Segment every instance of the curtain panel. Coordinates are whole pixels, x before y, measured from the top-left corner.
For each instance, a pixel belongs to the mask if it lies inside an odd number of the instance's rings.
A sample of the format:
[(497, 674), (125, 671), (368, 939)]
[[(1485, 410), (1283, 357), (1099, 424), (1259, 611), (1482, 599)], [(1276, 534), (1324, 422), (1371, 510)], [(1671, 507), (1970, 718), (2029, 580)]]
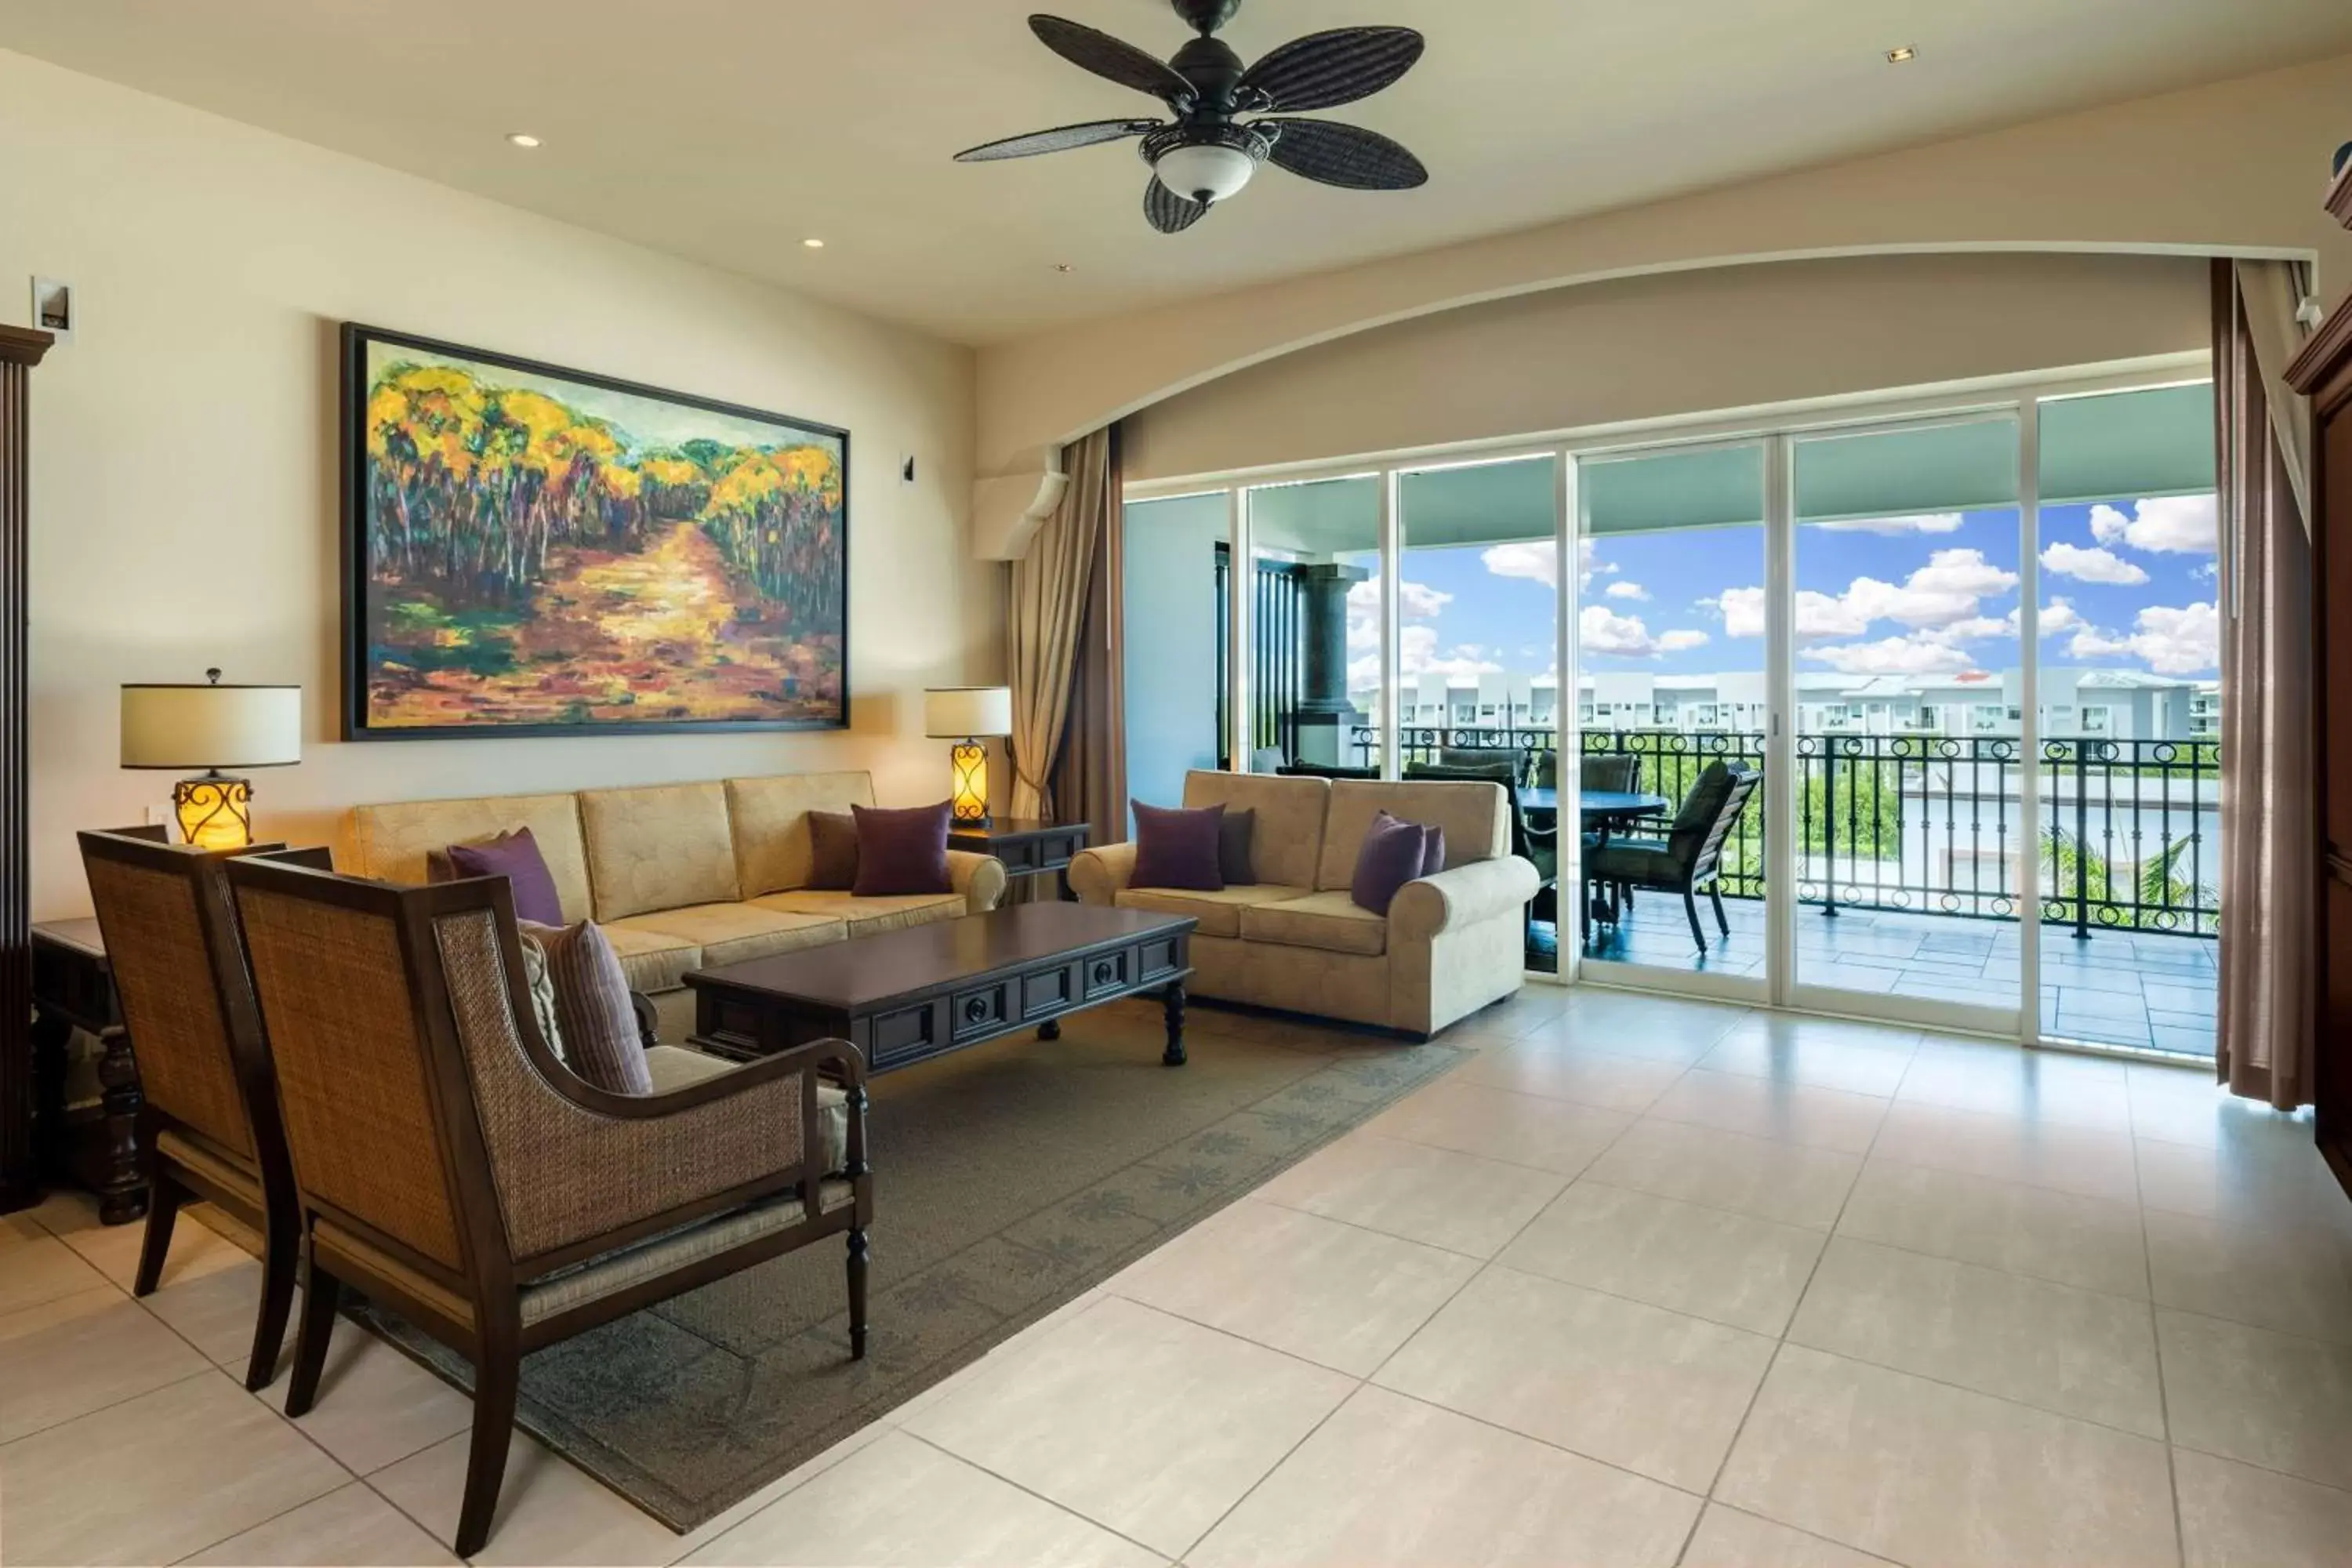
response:
[[(1066, 448), (1063, 461), (1070, 479), (1059, 504), (1013, 568), (1008, 618), (1008, 662), (1013, 708), (1012, 816), (1020, 818), (1055, 818), (1057, 807), (1055, 782), (1085, 659), (1089, 609), (1103, 574), (1097, 568), (1118, 515), (1120, 495), (1117, 429), (1113, 426), (1094, 432)], [(1091, 743), (1097, 726), (1084, 732)]]

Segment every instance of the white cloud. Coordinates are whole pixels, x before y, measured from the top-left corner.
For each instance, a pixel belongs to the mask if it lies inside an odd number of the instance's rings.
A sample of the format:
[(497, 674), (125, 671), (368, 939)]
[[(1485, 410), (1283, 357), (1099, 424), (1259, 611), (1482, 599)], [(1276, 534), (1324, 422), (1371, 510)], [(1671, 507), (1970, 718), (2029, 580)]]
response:
[[(2042, 606), (2038, 624), (2041, 636), (2046, 637), (2082, 628), (2086, 624), (2067, 598), (2057, 597)], [(2011, 609), (2002, 625), (2005, 635), (2015, 637), (2021, 635), (2021, 606)]]
[[(1551, 542), (1519, 542), (1490, 546), (1481, 552), (1481, 561), (1488, 572), (1498, 576), (1527, 579), (1552, 587), (1558, 586), (1557, 549)], [(1583, 564), (1589, 574), (1591, 566), (1591, 543), (1585, 542)]]
[[(1796, 595), (1795, 629), (1800, 642), (1863, 637), (1876, 620), (1892, 620), (1915, 628), (1944, 628), (1979, 619), (1983, 597), (2014, 588), (2018, 575), (1992, 563), (1974, 548), (1935, 551), (1927, 565), (1915, 571), (1899, 585), (1871, 577), (1856, 577), (1840, 595), (1801, 589)], [(1764, 596), (1761, 587), (1731, 588), (1706, 604), (1724, 616), (1727, 636), (1759, 637), (1765, 634)]]
[(2149, 580), (2147, 573), (2137, 564), (2125, 560), (2105, 547), (2086, 548), (2065, 542), (2055, 542), (2042, 552), (2042, 564), (2053, 574), (2087, 582), (2124, 585), (2145, 584)]
[(2212, 553), (2218, 550), (2218, 518), (2216, 496), (2210, 494), (2145, 499), (2133, 502), (2131, 515), (2104, 503), (2094, 507), (2089, 519), (2094, 539), (2104, 544), (2120, 541), (2136, 549), (2154, 552)]
[[(1381, 585), (1377, 577), (1353, 584), (1347, 596), (1348, 646), (1351, 655), (1378, 650), (1381, 631)], [(1406, 579), (1399, 584), (1400, 617), (1407, 622), (1436, 618), (1456, 595)]]
[(1661, 653), (1672, 653), (1690, 650), (1706, 645), (1712, 640), (1708, 633), (1696, 628), (1685, 629), (1671, 629), (1661, 634), (1657, 639), (1657, 646)]
[(1963, 524), (1963, 515), (1958, 513), (1938, 513), (1882, 518), (1834, 520), (1807, 525), (1829, 531), (1863, 531), (1885, 535), (1924, 534), (1945, 534), (1958, 531)]
[(1966, 642), (1999, 637), (2014, 637), (2018, 633), (2019, 616), (2013, 610), (2010, 616), (1998, 618), (1979, 616), (1916, 634), (1921, 640), (1955, 647)]
[(1706, 632), (1696, 629), (1673, 629), (1653, 636), (1641, 617), (1618, 614), (1601, 605), (1588, 605), (1580, 612), (1579, 626), (1580, 648), (1591, 653), (1645, 658), (1693, 649), (1712, 640)]
[[(1490, 650), (1475, 644), (1459, 644), (1443, 653), (1439, 651), (1437, 627), (1425, 624), (1406, 624), (1400, 630), (1400, 671), (1402, 679), (1412, 679), (1425, 674), (1462, 677), (1500, 672), (1504, 667), (1486, 657)], [(1381, 679), (1381, 659), (1376, 649), (1350, 660), (1348, 668), (1349, 689), (1359, 691), (1377, 687)]]
[(1648, 601), (1652, 595), (1642, 584), (1629, 581), (1620, 581), (1609, 584), (1604, 591), (1606, 596), (1622, 600)]
[(1823, 663), (1843, 673), (1857, 675), (1960, 673), (1976, 668), (1975, 661), (1965, 652), (1921, 633), (1907, 637), (1891, 637), (1873, 642), (1830, 645), (1805, 649), (1802, 657)]
[(2211, 669), (2219, 665), (2220, 626), (2218, 607), (2208, 602), (2180, 606), (2150, 606), (2138, 611), (2132, 633), (2116, 635), (2086, 626), (2075, 633), (2068, 647), (2073, 657), (2086, 658), (2126, 657), (2139, 658), (2156, 674), (2188, 675)]

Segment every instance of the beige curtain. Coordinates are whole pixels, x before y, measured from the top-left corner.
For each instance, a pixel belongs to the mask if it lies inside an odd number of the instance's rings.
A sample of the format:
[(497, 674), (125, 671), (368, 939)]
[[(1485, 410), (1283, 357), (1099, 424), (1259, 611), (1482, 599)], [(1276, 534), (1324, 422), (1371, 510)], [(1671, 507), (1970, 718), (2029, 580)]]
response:
[(2274, 301), (2294, 292), (2286, 263), (2221, 261), (2214, 263), (2214, 347), (2221, 539), (2222, 768), (2219, 1077), (2234, 1093), (2291, 1110), (2311, 1100), (2315, 1049), (2316, 826), (2313, 802), (2312, 556), (2298, 468), (2280, 438), (2307, 426), (2305, 411), (2277, 407), (2284, 357), (2295, 345), (2293, 327), (2279, 331)]
[(1052, 782), (1058, 750), (1066, 730), (1098, 544), (1115, 508), (1113, 432), (1105, 428), (1082, 438), (1064, 452), (1068, 485), (1059, 505), (1013, 566), (1009, 611), (1008, 659), (1013, 710), (1012, 816), (1050, 819), (1055, 814)]
[(1128, 836), (1123, 689), (1123, 574), (1122, 478), (1118, 426), (1112, 426), (1108, 489), (1111, 500), (1096, 548), (1067, 721), (1052, 777), (1052, 796), (1061, 820), (1087, 822), (1093, 844), (1118, 843)]

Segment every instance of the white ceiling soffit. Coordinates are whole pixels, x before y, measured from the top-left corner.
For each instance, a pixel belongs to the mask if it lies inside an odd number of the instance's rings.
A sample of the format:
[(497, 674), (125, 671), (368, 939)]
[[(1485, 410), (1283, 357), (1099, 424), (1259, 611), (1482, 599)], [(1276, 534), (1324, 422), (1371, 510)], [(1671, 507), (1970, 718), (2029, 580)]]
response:
[[(1045, 50), (1024, 26), (1030, 0), (405, 0), (397, 7), (281, 0), (194, 5), (180, 0), (0, 0), (0, 46), (494, 198), (971, 342), (1546, 223), (1730, 182), (2288, 64), (2352, 48), (2352, 6), (2336, 0), (1989, 0), (1937, 7), (1824, 0), (1681, 0), (1675, 5), (1601, 5), (1587, 0), (1247, 0), (1223, 36), (1247, 59), (1307, 31), (1360, 23), (1409, 23), (1429, 35), (1427, 57), (1396, 88), (1328, 114), (1401, 139), (1433, 172), (1424, 189), (1377, 195), (1329, 189), (1269, 168), (1229, 205), (1180, 236), (1153, 234), (1139, 211), (1147, 171), (1124, 143), (985, 165), (951, 163), (961, 147), (1038, 128), (1153, 111), (1153, 100), (1084, 73)], [(1164, 0), (1035, 0), (1166, 57), (1188, 36)], [(508, 144), (513, 131), (539, 136), (534, 151)]]

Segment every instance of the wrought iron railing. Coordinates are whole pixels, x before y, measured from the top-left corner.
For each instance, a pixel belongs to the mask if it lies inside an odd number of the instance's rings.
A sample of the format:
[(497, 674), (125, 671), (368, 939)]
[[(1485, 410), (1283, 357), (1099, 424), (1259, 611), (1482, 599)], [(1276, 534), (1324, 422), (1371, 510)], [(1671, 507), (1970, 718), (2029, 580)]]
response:
[[(2016, 919), (2016, 860), (2030, 853), (2036, 860), (2042, 919), (2086, 936), (2100, 929), (2207, 936), (2219, 933), (2220, 754), (2216, 742), (2053, 737), (2041, 742), (2038, 814), (2028, 822), (2023, 799), (2024, 743), (2016, 737), (1801, 733), (1795, 740), (1798, 901), (1832, 916), (1843, 909), (1895, 910), (1978, 919)], [(1639, 758), (1638, 789), (1678, 803), (1716, 758), (1763, 764), (1766, 738), (1761, 732), (1585, 730), (1582, 754)], [(1555, 739), (1550, 728), (1408, 727), (1400, 735), (1404, 761), (1437, 761), (1442, 751), (1514, 749), (1526, 755), (1528, 783), (1548, 776)], [(1727, 897), (1761, 898), (1765, 889), (1764, 799), (1759, 790), (1726, 846), (1722, 889)], [(1376, 756), (1376, 730), (1359, 725), (1354, 737), (1360, 757)]]

